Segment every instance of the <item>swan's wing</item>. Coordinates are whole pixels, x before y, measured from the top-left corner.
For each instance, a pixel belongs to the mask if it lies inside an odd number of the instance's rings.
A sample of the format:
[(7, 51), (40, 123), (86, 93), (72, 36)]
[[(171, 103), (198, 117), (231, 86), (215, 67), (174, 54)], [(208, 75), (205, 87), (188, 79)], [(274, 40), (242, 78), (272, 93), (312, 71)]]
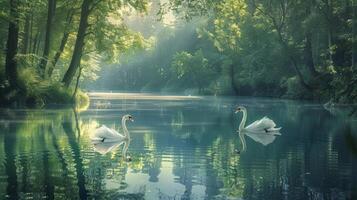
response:
[(275, 122), (269, 118), (265, 116), (266, 117), (263, 117), (260, 121), (262, 125), (266, 127), (273, 128), (276, 126)]
[(275, 140), (276, 136), (274, 135), (262, 133), (245, 132), (245, 134), (256, 142), (260, 143), (265, 146), (271, 143)]
[(261, 119), (254, 122), (246, 127), (245, 129), (256, 132), (258, 131), (262, 131), (271, 129), (275, 127), (276, 126), (275, 122), (267, 117), (265, 117)]
[(121, 136), (118, 132), (105, 126), (106, 125), (102, 125), (102, 126), (96, 129), (93, 134), (91, 138), (93, 140), (102, 140), (104, 138), (114, 138), (120, 136)]

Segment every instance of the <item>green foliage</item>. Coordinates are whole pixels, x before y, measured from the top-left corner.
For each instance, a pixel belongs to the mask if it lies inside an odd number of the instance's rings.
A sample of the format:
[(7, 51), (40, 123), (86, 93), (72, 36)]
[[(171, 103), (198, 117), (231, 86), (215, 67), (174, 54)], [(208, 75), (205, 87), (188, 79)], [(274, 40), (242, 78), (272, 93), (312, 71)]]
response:
[[(98, 79), (97, 73), (100, 69), (100, 63), (107, 62), (118, 62), (121, 54), (132, 54), (137, 51), (151, 47), (151, 40), (143, 37), (140, 33), (132, 31), (125, 25), (123, 16), (131, 12), (144, 13), (148, 5), (147, 0), (111, 1), (78, 1), (56, 0), (55, 10), (51, 10), (54, 17), (51, 25), (47, 26), (48, 0), (35, 0), (33, 1), (17, 1), (16, 8), (7, 1), (0, 1), (0, 26), (0, 47), (5, 50), (8, 32), (7, 28), (9, 19), (10, 5), (18, 17), (19, 37), (15, 38), (18, 44), (17, 49), (16, 62), (14, 71), (18, 73), (18, 83), (10, 87), (2, 67), (1, 70), (1, 84), (0, 99), (9, 104), (29, 104), (38, 105), (74, 103), (73, 97), (73, 89), (75, 81), (67, 81), (73, 85), (65, 84), (69, 88), (64, 88), (60, 82), (73, 60), (77, 63), (70, 77), (71, 80), (78, 76), (78, 68), (82, 69), (79, 80), (88, 82)], [(80, 48), (75, 53), (73, 48), (79, 35), (85, 35)], [(78, 102), (88, 102), (87, 96), (78, 91)], [(48, 55), (42, 58), (45, 44), (50, 44)], [(84, 31), (78, 31), (80, 21), (86, 22)], [(46, 32), (51, 31), (51, 39), (45, 41)], [(47, 66), (39, 66), (43, 59), (48, 59)], [(44, 69), (51, 69), (47, 76), (42, 76)], [(0, 62), (4, 63), (5, 54), (0, 53)], [(89, 17), (84, 20), (82, 13)]]
[(172, 65), (176, 74), (178, 79), (179, 79), (185, 83), (195, 83), (191, 86), (198, 88), (199, 92), (201, 93), (206, 85), (207, 85), (211, 82), (213, 75), (214, 77), (214, 72), (211, 66), (209, 65), (208, 60), (204, 56), (202, 51), (198, 50), (193, 54), (184, 51), (176, 53), (173, 58)]
[(145, 39), (140, 33), (130, 30), (123, 21), (123, 17), (126, 13), (121, 10), (129, 9), (133, 9), (139, 12), (146, 12), (147, 2), (143, 0), (139, 1), (115, 1), (103, 2), (98, 5), (96, 10), (94, 10), (89, 20), (92, 25), (90, 28), (88, 36), (86, 50), (90, 52), (95, 51), (102, 56), (102, 60), (111, 63), (115, 63), (119, 62), (120, 55), (126, 53), (132, 53), (150, 46), (150, 42)]
[(217, 4), (215, 12), (216, 14), (214, 19), (212, 19), (212, 23), (213, 27), (209, 27), (210, 29), (203, 28), (200, 32), (200, 37), (205, 36), (212, 41), (215, 47), (220, 51), (238, 51), (239, 47), (237, 43), (241, 35), (241, 26), (244, 21), (245, 15), (247, 15), (246, 5), (244, 1), (230, 0), (225, 0), (218, 4)]
[[(356, 31), (355, 8), (350, 0), (342, 1), (264, 0), (176, 0), (160, 1), (160, 6), (156, 6), (157, 1), (137, 0), (83, 1), (57, 0), (47, 67), (55, 70), (49, 77), (39, 77), (39, 64), (43, 58), (46, 21), (48, 4), (48, 0), (36, 0), (32, 1), (20, 1), (16, 10), (19, 31), (17, 58), (19, 75), (19, 85), (26, 97), (36, 104), (72, 102), (71, 94), (76, 81), (71, 81), (78, 76), (81, 68), (79, 85), (88, 85), (94, 89), (128, 90), (147, 91), (179, 92), (221, 95), (230, 94), (298, 98), (309, 98), (324, 102), (330, 99), (343, 103), (352, 103), (357, 101), (356, 88)], [(6, 49), (10, 6), (9, 1), (0, 1), (0, 48)], [(2, 99), (20, 97), (19, 88), (10, 88), (3, 67), (0, 71), (0, 95)], [(78, 30), (82, 10), (87, 11), (88, 23), (82, 32)], [(64, 89), (60, 83), (68, 70), (70, 81), (65, 81), (69, 89)], [(82, 45), (74, 53), (74, 47), (77, 41)], [(0, 56), (0, 62), (5, 63), (5, 51)], [(88, 10), (81, 8), (84, 1), (89, 6)], [(101, 71), (102, 66), (115, 66)], [(161, 16), (162, 22), (153, 21)], [(165, 20), (176, 22), (166, 24)]]
[(184, 52), (179, 52), (174, 55), (172, 63), (172, 67), (173, 67), (177, 75), (178, 79), (184, 78), (186, 76), (193, 76), (192, 79), (196, 78), (194, 76), (203, 71), (208, 70), (209, 72), (208, 61), (203, 55), (202, 51), (196, 51), (193, 55), (187, 52), (183, 51)]
[(24, 97), (23, 96), (24, 103), (29, 105), (36, 106), (41, 106), (49, 104), (67, 104), (73, 102), (71, 90), (64, 87), (58, 82), (53, 82), (42, 80), (36, 72), (31, 68), (26, 68), (19, 71), (19, 84), (21, 88), (25, 88), (26, 93)]

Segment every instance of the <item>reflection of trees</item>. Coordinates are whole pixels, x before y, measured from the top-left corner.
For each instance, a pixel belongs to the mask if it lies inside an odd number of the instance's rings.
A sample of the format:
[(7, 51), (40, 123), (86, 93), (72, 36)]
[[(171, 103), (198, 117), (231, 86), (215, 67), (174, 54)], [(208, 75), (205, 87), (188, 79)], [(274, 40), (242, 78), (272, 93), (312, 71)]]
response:
[[(357, 163), (352, 158), (351, 153), (356, 145), (353, 125), (344, 124), (329, 116), (327, 112), (316, 112), (316, 110), (303, 109), (291, 104), (287, 113), (284, 106), (268, 114), (282, 126), (282, 136), (266, 147), (247, 138), (248, 151), (237, 155), (234, 150), (240, 145), (238, 136), (230, 123), (232, 114), (216, 106), (203, 108), (196, 104), (191, 107), (163, 111), (162, 120), (149, 118), (144, 127), (154, 126), (151, 131), (135, 134), (130, 149), (133, 153), (133, 162), (127, 163), (121, 160), (121, 148), (105, 155), (100, 155), (94, 152), (87, 138), (89, 131), (98, 123), (94, 120), (85, 120), (71, 110), (60, 111), (11, 113), (8, 122), (0, 124), (0, 160), (5, 164), (0, 166), (0, 174), (8, 176), (0, 185), (0, 194), (7, 194), (10, 199), (17, 199), (24, 196), (35, 199), (42, 197), (61, 199), (72, 198), (121, 199), (144, 199), (145, 190), (130, 194), (125, 192), (128, 187), (126, 177), (126, 173), (146, 173), (149, 177), (145, 182), (160, 182), (164, 162), (171, 162), (173, 169), (171, 173), (176, 176), (174, 181), (185, 186), (185, 192), (179, 194), (182, 199), (195, 199), (195, 185), (204, 186), (206, 199), (214, 199), (221, 194), (223, 200), (227, 196), (246, 199), (279, 199), (299, 197), (310, 199), (323, 197), (332, 200), (334, 193), (325, 188), (334, 188), (334, 191), (346, 199), (350, 197), (346, 191), (352, 191), (355, 186)], [(261, 117), (266, 111), (258, 107), (253, 109), (248, 121)], [(155, 128), (157, 121), (168, 126)], [(158, 192), (157, 196), (171, 195)], [(203, 116), (202, 109), (206, 109)], [(240, 118), (233, 114), (233, 118)]]
[(3, 140), (0, 136), (0, 140), (4, 145), (5, 161), (6, 169), (4, 172), (8, 177), (9, 180), (7, 193), (11, 193), (10, 197), (17, 199), (20, 195), (21, 199), (25, 195), (29, 198), (40, 198), (45, 197), (51, 199), (64, 197), (69, 195), (73, 196), (75, 189), (72, 183), (73, 179), (67, 175), (73, 173), (70, 166), (73, 166), (71, 159), (71, 152), (68, 151), (67, 144), (63, 139), (63, 130), (60, 122), (62, 117), (68, 115), (68, 111), (64, 110), (43, 112), (34, 110), (29, 111), (17, 111), (4, 116), (8, 122), (5, 128), (0, 132), (4, 134)]
[(212, 146), (212, 152), (210, 152), (212, 165), (213, 170), (215, 170), (217, 174), (217, 181), (222, 182), (223, 186), (223, 190), (224, 194), (228, 195), (228, 196), (241, 197), (243, 196), (243, 192), (245, 188), (245, 184), (244, 179), (241, 175), (240, 164), (241, 163), (240, 158), (236, 155), (234, 151), (236, 147), (233, 141), (231, 140), (224, 139), (220, 137), (213, 141)]
[(44, 182), (44, 186), (45, 194), (46, 198), (50, 199), (54, 199), (54, 186), (52, 180), (51, 173), (51, 169), (49, 161), (49, 154), (48, 150), (46, 146), (47, 146), (45, 139), (45, 134), (42, 134), (39, 139), (40, 143), (42, 143), (44, 147), (43, 155), (42, 156), (43, 168)]
[[(52, 110), (44, 111), (31, 110), (12, 112), (2, 116), (6, 116), (5, 119), (0, 119), (0, 148), (5, 151), (0, 151), (0, 161), (4, 163), (4, 167), (0, 165), (0, 175), (5, 175), (7, 182), (0, 182), (0, 195), (7, 195), (9, 199), (16, 199), (24, 197), (37, 199), (40, 198), (59, 199), (76, 198), (85, 199), (90, 196), (104, 199), (107, 197), (130, 198), (130, 196), (140, 197), (141, 194), (129, 194), (121, 192), (127, 187), (125, 183), (125, 176), (129, 165), (122, 161), (122, 156), (115, 152), (106, 156), (94, 155), (87, 150), (93, 147), (87, 141), (88, 132), (78, 133), (86, 129), (88, 122), (83, 122), (78, 114), (70, 110)], [(106, 189), (106, 182), (109, 180), (118, 184), (118, 188), (114, 189)], [(134, 168), (141, 165), (141, 159), (135, 159), (130, 163)]]
[(7, 196), (11, 199), (18, 199), (18, 188), (17, 177), (15, 159), (16, 152), (15, 148), (16, 144), (16, 136), (14, 133), (16, 128), (16, 124), (10, 124), (9, 127), (8, 132), (5, 133), (4, 139), (5, 159), (5, 168), (7, 176), (7, 186), (6, 190)]
[[(121, 162), (121, 156), (113, 152), (113, 154), (109, 153), (103, 156), (99, 154), (94, 155), (90, 160), (88, 164), (88, 168), (86, 171), (86, 178), (89, 190), (91, 191), (91, 196), (97, 199), (105, 199), (111, 196), (118, 194), (118, 190), (123, 190), (128, 186), (124, 183), (125, 175), (127, 171), (127, 167), (124, 162)], [(106, 182), (108, 182), (110, 181), (112, 185), (115, 185), (115, 189), (110, 189), (106, 188)]]
[(80, 153), (80, 148), (77, 142), (75, 137), (75, 133), (73, 130), (73, 126), (72, 119), (67, 119), (62, 123), (63, 129), (68, 138), (68, 142), (72, 150), (73, 156), (75, 162), (75, 166), (77, 179), (77, 185), (79, 189), (79, 197), (82, 199), (86, 199), (88, 195), (87, 192), (85, 185), (85, 179), (83, 167), (83, 160)]

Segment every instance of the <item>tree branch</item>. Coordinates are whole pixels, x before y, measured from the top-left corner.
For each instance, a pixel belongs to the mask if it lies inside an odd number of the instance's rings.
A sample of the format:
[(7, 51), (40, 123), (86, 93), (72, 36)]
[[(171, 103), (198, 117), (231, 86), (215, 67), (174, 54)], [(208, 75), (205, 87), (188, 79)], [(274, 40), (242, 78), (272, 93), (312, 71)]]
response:
[(91, 4), (93, 5), (89, 7), (89, 12), (92, 12), (95, 8), (102, 0), (98, 0), (96, 1), (95, 1)]

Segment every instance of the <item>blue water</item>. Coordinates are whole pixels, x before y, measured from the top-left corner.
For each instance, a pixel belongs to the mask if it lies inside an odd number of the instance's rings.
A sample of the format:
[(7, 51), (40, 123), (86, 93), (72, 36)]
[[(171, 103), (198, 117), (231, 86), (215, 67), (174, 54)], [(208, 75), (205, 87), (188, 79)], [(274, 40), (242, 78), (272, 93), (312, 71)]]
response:
[[(91, 93), (91, 105), (86, 110), (70, 109), (22, 110), (0, 109), (0, 199), (178, 199), (357, 199), (357, 121), (324, 109), (321, 105), (304, 102), (270, 99), (239, 97), (203, 97), (163, 96), (151, 94), (143, 94)], [(251, 136), (245, 135), (246, 150), (239, 152), (243, 147), (237, 131), (242, 115), (233, 113), (236, 105), (244, 105), (248, 111), (248, 124), (265, 116), (273, 119), (278, 126), (282, 127), (282, 135), (272, 138), (268, 141), (254, 140)], [(115, 144), (104, 146), (94, 146), (89, 139), (93, 130), (101, 124), (121, 131), (121, 117), (125, 114), (130, 114), (136, 119), (127, 125), (132, 139), (128, 145), (127, 154), (123, 155), (124, 144)]]

